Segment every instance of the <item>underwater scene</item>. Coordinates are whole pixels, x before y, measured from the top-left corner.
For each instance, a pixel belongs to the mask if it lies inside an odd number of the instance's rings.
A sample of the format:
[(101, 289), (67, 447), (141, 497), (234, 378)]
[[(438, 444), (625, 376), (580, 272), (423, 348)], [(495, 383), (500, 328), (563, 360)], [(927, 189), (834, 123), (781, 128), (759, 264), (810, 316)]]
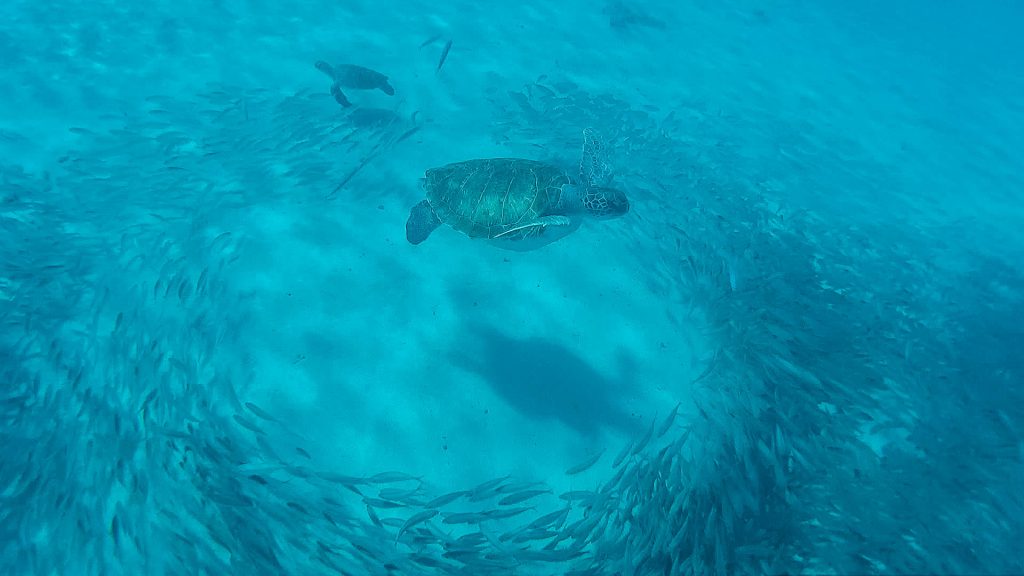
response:
[(441, 2), (415, 0), (273, 3), (264, 0), (154, 1), (5, 0), (0, 18), (0, 575), (522, 575), (527, 576), (1024, 574), (1024, 114), (1024, 5), (1008, 2), (765, 2), (756, 0)]

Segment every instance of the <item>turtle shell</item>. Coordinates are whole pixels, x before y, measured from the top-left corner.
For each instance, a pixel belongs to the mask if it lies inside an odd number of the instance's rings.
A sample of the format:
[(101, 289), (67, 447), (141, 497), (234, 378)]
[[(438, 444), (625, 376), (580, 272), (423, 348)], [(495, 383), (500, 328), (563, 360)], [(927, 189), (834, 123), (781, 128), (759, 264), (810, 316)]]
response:
[(526, 159), (497, 158), (470, 160), (427, 170), (423, 184), (427, 198), (434, 212), (441, 221), (473, 238), (492, 238), (514, 227), (528, 223), (542, 216), (553, 215), (560, 198), (562, 186), (573, 183), (564, 170), (545, 163)]
[(343, 87), (355, 89), (375, 89), (379, 88), (384, 89), (384, 87), (389, 85), (387, 76), (374, 70), (360, 66), (351, 64), (340, 64), (333, 67), (334, 72), (333, 77)]

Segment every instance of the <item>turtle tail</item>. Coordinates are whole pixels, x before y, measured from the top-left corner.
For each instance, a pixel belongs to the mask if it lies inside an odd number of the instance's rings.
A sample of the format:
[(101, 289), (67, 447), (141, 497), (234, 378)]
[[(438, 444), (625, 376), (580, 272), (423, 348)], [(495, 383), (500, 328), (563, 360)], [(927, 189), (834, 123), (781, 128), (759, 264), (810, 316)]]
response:
[(427, 200), (423, 200), (412, 208), (406, 224), (406, 235), (407, 239), (410, 243), (415, 245), (424, 241), (441, 223), (441, 221), (434, 212)]

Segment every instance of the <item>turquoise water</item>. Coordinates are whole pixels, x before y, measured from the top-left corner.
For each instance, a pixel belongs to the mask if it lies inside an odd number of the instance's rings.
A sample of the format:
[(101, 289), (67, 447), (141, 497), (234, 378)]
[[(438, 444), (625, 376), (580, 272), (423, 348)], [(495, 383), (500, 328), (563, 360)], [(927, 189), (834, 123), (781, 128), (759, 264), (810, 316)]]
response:
[[(54, 574), (1018, 574), (1024, 572), (1024, 438), (1024, 270), (1024, 162), (1024, 43), (1016, 35), (1024, 13), (1012, 3), (759, 3), (309, 3), (286, 9), (259, 1), (202, 3), (12, 2), (0, 6), (0, 496), (0, 574)], [(532, 158), (578, 175), (586, 127), (596, 130), (612, 185), (629, 195), (630, 211), (617, 219), (574, 219), (572, 233), (535, 251), (510, 250), (441, 225), (419, 246), (407, 243), (404, 227), (426, 169), (473, 158)], [(341, 64), (357, 64), (388, 77), (385, 90), (369, 71), (345, 76)], [(313, 64), (322, 60), (336, 68), (338, 84)]]

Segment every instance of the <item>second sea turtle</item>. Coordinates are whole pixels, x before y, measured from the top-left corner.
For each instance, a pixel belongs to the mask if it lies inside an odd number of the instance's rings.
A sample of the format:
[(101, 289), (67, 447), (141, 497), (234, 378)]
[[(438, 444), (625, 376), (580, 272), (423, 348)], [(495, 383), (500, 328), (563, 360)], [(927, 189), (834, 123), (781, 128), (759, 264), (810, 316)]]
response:
[(332, 79), (331, 94), (339, 104), (345, 107), (351, 106), (351, 102), (347, 98), (341, 89), (373, 90), (378, 89), (388, 95), (394, 95), (394, 89), (389, 82), (387, 76), (379, 72), (362, 66), (351, 64), (342, 64), (332, 65), (322, 60), (315, 63), (316, 68), (327, 75)]

